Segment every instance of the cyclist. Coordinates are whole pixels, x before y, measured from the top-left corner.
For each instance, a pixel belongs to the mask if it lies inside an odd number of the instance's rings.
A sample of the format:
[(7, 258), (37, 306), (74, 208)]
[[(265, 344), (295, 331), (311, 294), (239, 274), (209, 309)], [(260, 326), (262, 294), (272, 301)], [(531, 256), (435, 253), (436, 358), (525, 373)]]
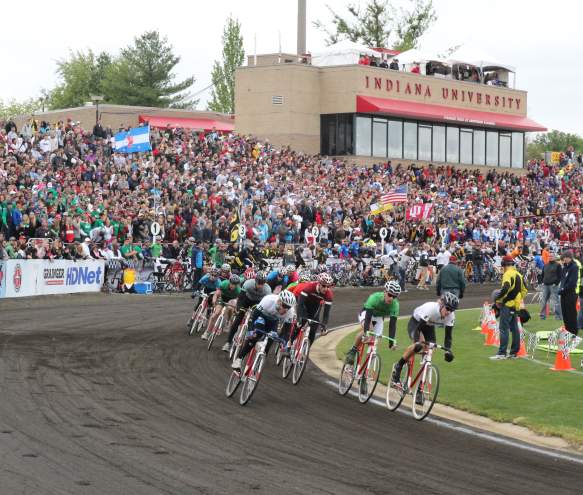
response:
[(223, 263), (220, 268), (220, 278), (222, 281), (227, 280), (231, 277), (231, 266), (227, 263)]
[[(406, 349), (401, 359), (397, 362), (391, 379), (394, 383), (398, 383), (403, 365), (407, 362), (414, 353), (421, 352), (424, 348), (424, 342), (436, 343), (435, 326), (445, 326), (445, 331), (444, 346), (446, 349), (445, 357), (446, 361), (450, 362), (455, 358), (451, 352), (452, 338), (452, 333), (455, 320), (455, 311), (459, 305), (459, 298), (454, 294), (445, 291), (437, 302), (428, 302), (423, 304), (415, 309), (408, 323), (407, 331), (413, 343)], [(417, 398), (419, 403), (423, 400), (422, 394), (417, 394)]]
[[(327, 273), (322, 273), (318, 275), (317, 281), (300, 283), (292, 290), (298, 302), (298, 313), (299, 327), (303, 324), (304, 318), (315, 320), (323, 304), (324, 309), (321, 321), (322, 329), (322, 333), (325, 333), (328, 322), (333, 299), (333, 292), (331, 289), (334, 283), (332, 277)], [(319, 324), (311, 323), (309, 335), (310, 344), (314, 342), (316, 330)], [(290, 345), (293, 344), (296, 334), (291, 336)]]
[[(284, 290), (279, 295), (272, 294), (265, 296), (255, 308), (251, 317), (250, 329), (260, 328), (265, 332), (269, 333), (276, 330), (279, 323), (283, 323), (284, 331), (288, 332), (295, 315), (296, 298), (290, 291)], [(243, 360), (248, 353), (260, 339), (264, 338), (264, 334), (252, 334), (246, 341), (239, 354), (234, 360), (232, 364), (232, 369), (240, 369)]]
[(259, 303), (263, 298), (271, 293), (271, 288), (266, 282), (266, 276), (264, 272), (258, 272), (254, 279), (247, 280), (243, 285), (240, 293), (237, 299), (236, 312), (235, 317), (230, 329), (227, 342), (223, 346), (222, 350), (226, 352), (230, 351), (233, 339), (244, 316), (247, 309)]
[[(197, 293), (201, 290), (206, 294), (210, 296), (218, 290), (220, 282), (219, 275), (219, 270), (216, 268), (212, 268), (207, 274), (200, 278), (194, 291), (191, 297), (195, 298)], [(208, 311), (210, 312), (212, 305), (213, 298), (211, 296), (209, 299)], [(196, 311), (202, 300), (199, 298), (194, 309)]]
[[(390, 280), (384, 284), (384, 291), (375, 292), (367, 298), (359, 315), (359, 321), (362, 328), (360, 332), (356, 335), (353, 347), (348, 352), (346, 356), (346, 364), (353, 364), (357, 350), (361, 343), (365, 333), (369, 331), (372, 323), (374, 333), (378, 336), (383, 335), (384, 325), (384, 318), (389, 316), (389, 338), (395, 339), (397, 322), (400, 309), (398, 298), (401, 292), (401, 287), (398, 281), (394, 280)], [(390, 349), (394, 346), (394, 339), (389, 342)]]
[(301, 270), (298, 274), (298, 278), (295, 282), (290, 282), (286, 288), (287, 290), (291, 290), (297, 286), (299, 284), (303, 282), (308, 282), (312, 278), (311, 271), (309, 270)]
[(276, 294), (289, 284), (288, 267), (284, 265), (284, 267), (274, 270), (269, 273), (267, 277), (267, 282), (271, 288), (272, 292)]
[(225, 321), (229, 320), (231, 312), (235, 305), (235, 301), (241, 290), (240, 284), (241, 282), (239, 276), (235, 274), (232, 274), (229, 279), (222, 281), (219, 285), (218, 289), (215, 293), (213, 298), (214, 310), (212, 315), (209, 320), (207, 328), (201, 337), (202, 340), (206, 340), (209, 334), (209, 330), (213, 328), (213, 326), (221, 311), (223, 306), (227, 305), (227, 313)]

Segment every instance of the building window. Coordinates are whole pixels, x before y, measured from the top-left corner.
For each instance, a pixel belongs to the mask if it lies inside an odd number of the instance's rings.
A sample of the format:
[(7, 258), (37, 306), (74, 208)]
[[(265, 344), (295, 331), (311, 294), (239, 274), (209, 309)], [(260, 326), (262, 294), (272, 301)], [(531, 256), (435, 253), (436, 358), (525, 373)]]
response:
[(472, 150), (473, 146), (473, 129), (465, 129), (461, 128), (460, 131), (460, 163), (465, 164), (473, 164), (473, 152)]
[(373, 121), (373, 150), (372, 155), (376, 157), (387, 157), (387, 120), (374, 118)]
[(511, 163), (511, 134), (507, 133), (499, 133), (499, 163), (501, 167), (510, 167)]
[(371, 156), (371, 141), (372, 137), (371, 128), (372, 120), (370, 117), (356, 116), (356, 137), (355, 154), (361, 156)]
[(429, 125), (419, 124), (418, 129), (418, 160), (431, 161), (432, 159), (432, 127)]
[(485, 130), (473, 130), (473, 163), (477, 165), (485, 165)]
[(446, 162), (446, 127), (439, 125), (433, 125), (433, 147), (432, 145), (433, 153), (433, 161), (438, 162)]
[(520, 132), (512, 132), (512, 161), (511, 166), (514, 168), (522, 168), (524, 165), (524, 157), (523, 153), (524, 145), (524, 134)]
[(404, 124), (403, 155), (405, 159), (410, 159), (417, 160), (417, 123), (411, 122), (405, 122)]
[(498, 166), (498, 133), (495, 131), (488, 131), (486, 134), (486, 165), (493, 166)]
[(390, 158), (399, 158), (399, 159), (403, 157), (403, 125), (402, 121), (389, 120), (389, 136), (388, 138), (389, 150), (388, 150)]
[(447, 129), (447, 149), (446, 147), (447, 162), (452, 163), (459, 163), (459, 128), (455, 127), (448, 126)]

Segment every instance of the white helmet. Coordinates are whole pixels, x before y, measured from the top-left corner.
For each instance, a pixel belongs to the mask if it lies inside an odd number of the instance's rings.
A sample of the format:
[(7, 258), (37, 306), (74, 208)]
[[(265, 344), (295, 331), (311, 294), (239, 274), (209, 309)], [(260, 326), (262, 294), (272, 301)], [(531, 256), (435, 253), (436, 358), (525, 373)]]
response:
[(295, 296), (291, 291), (285, 290), (279, 294), (279, 298), (278, 300), (281, 304), (290, 308), (296, 305), (296, 300)]
[(384, 290), (389, 294), (396, 297), (401, 293), (401, 289), (400, 285), (397, 281), (393, 280), (387, 282), (384, 286)]

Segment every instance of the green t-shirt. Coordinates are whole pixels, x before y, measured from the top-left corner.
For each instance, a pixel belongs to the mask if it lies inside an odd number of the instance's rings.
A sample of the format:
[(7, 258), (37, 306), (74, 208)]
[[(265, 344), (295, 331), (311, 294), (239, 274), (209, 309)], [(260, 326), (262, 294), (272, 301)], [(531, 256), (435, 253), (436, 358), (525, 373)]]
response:
[(134, 245), (130, 244), (128, 245), (124, 245), (120, 248), (120, 252), (121, 252), (124, 258), (127, 257), (128, 253), (132, 251), (136, 251), (137, 254), (140, 254), (142, 250), (140, 246), (138, 245)]
[(162, 248), (161, 244), (157, 243), (151, 245), (151, 253), (152, 257), (156, 258), (160, 257), (162, 249)]
[(221, 298), (223, 302), (227, 302), (233, 299), (237, 298), (241, 290), (240, 284), (239, 286), (238, 284), (234, 290), (229, 288), (229, 280), (224, 280), (219, 284), (219, 288), (221, 291)]
[(398, 317), (400, 308), (399, 302), (397, 298), (394, 298), (392, 302), (388, 305), (384, 300), (384, 292), (375, 292), (369, 296), (364, 305), (364, 310), (372, 310), (374, 317)]

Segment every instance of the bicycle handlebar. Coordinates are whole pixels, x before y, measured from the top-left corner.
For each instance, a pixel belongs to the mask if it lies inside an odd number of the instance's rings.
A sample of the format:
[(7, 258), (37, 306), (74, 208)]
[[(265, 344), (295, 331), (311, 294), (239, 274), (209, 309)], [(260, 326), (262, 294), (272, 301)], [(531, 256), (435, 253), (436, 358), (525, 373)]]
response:
[(393, 338), (386, 336), (382, 335), (378, 336), (374, 333), (372, 332), (366, 332), (365, 335), (369, 337), (376, 337), (387, 340), (390, 342), (397, 343), (397, 340)]
[(271, 339), (275, 341), (283, 344), (287, 344), (287, 341), (281, 338), (275, 331), (267, 332), (262, 330), (256, 329), (250, 331), (250, 333), (256, 333), (266, 335), (268, 339)]

